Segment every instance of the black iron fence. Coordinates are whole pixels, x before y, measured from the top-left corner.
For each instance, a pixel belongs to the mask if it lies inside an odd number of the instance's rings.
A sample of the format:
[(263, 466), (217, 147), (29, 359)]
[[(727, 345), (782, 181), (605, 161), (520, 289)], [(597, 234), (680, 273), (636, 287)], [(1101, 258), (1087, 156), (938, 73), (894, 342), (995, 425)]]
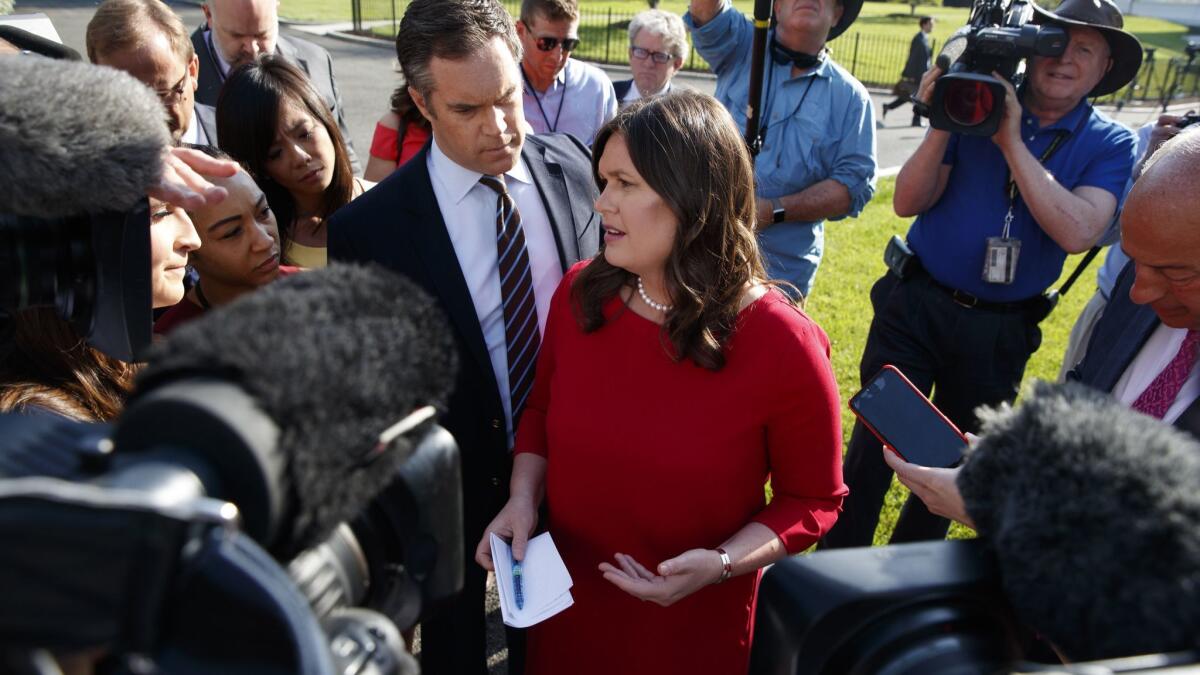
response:
[[(911, 36), (885, 36), (851, 31), (829, 44), (835, 60), (864, 84), (875, 87), (890, 87), (897, 81), (907, 57)], [(1122, 104), (1132, 101), (1166, 103), (1173, 99), (1200, 95), (1200, 63), (1193, 63), (1192, 58), (1155, 59), (1155, 49), (1146, 49), (1146, 57), (1137, 78), (1122, 90), (1103, 98), (1102, 102)], [(581, 42), (573, 55), (583, 60), (608, 64), (628, 64), (628, 25), (636, 13), (606, 9), (597, 11), (584, 8), (581, 12), (579, 34)], [(393, 40), (408, 0), (351, 0), (355, 33)], [(707, 72), (710, 66), (690, 47), (684, 66), (686, 70)], [(520, 0), (501, 0), (514, 17), (519, 15)], [(933, 47), (936, 54), (938, 46), (935, 40)]]

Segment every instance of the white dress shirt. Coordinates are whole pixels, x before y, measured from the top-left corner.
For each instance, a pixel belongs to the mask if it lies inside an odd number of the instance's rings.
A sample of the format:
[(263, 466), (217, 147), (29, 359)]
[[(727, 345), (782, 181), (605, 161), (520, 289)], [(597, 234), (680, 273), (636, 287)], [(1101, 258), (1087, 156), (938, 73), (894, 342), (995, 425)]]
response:
[[(507, 349), (499, 278), (496, 221), (497, 193), (478, 182), (483, 174), (459, 166), (441, 151), (435, 135), (427, 161), (435, 196), (474, 304), (504, 408), (510, 448), (514, 438), (508, 377)], [(504, 181), (520, 215), (530, 262), (539, 328), (544, 334), (551, 298), (563, 275), (557, 244), (543, 203), (523, 158), (512, 170), (504, 174)]]
[[(635, 80), (630, 82), (630, 87), (621, 103), (622, 107), (640, 99), (644, 96), (639, 90)], [(649, 96), (664, 95), (670, 92), (671, 88), (671, 83), (669, 80), (664, 87), (659, 91), (652, 94)]]
[(180, 142), (198, 145), (214, 145), (207, 136), (199, 122), (194, 108), (188, 127), (180, 138)]
[[(1160, 324), (1151, 335), (1135, 358), (1127, 367), (1111, 393), (1123, 404), (1130, 407), (1177, 354), (1187, 333), (1187, 329), (1173, 328)], [(1164, 416), (1163, 421), (1172, 425), (1200, 395), (1200, 360), (1197, 361), (1173, 403)]]

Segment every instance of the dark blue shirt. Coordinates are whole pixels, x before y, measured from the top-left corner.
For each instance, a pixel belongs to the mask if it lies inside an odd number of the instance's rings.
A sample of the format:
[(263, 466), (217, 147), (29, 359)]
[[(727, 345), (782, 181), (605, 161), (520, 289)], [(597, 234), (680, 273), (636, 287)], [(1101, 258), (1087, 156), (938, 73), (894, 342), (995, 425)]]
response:
[[(953, 166), (945, 189), (937, 204), (917, 217), (908, 234), (908, 242), (935, 280), (991, 302), (1010, 302), (1036, 296), (1058, 280), (1067, 253), (1040, 228), (1020, 196), (1016, 202), (1010, 236), (1022, 240), (1014, 282), (1010, 284), (986, 283), (982, 278), (986, 239), (1001, 235), (1010, 200), (1006, 190), (1008, 166), (991, 137), (954, 135), (950, 140), (942, 163)], [(1134, 162), (1135, 137), (1127, 128), (1101, 114), (1085, 100), (1063, 118), (1044, 128), (1023, 106), (1021, 126), (1023, 142), (1036, 159), (1041, 157), (1061, 129), (1071, 133), (1044, 166), (1067, 191), (1084, 185), (1105, 189), (1120, 202)]]

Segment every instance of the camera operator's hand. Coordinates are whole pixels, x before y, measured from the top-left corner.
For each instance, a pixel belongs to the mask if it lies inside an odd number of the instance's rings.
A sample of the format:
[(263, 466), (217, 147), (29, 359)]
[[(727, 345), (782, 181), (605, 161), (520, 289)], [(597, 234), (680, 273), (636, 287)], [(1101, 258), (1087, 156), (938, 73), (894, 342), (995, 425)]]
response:
[(616, 566), (606, 562), (600, 563), (599, 568), (605, 579), (627, 593), (644, 601), (650, 601), (665, 607), (673, 604), (698, 590), (719, 580), (724, 570), (720, 555), (717, 551), (706, 549), (692, 549), (676, 557), (660, 563), (656, 575), (630, 556), (622, 553), (615, 553)]
[(909, 463), (902, 458), (886, 444), (883, 449), (884, 461), (893, 469), (901, 483), (910, 489), (926, 506), (934, 514), (948, 518), (973, 528), (974, 524), (967, 512), (956, 483), (960, 468), (949, 469), (925, 467)]
[(1178, 125), (1184, 118), (1176, 115), (1162, 114), (1158, 119), (1152, 130), (1147, 146), (1134, 170), (1133, 175), (1136, 177), (1140, 175), (1145, 164), (1165, 142), (1183, 131)]
[(999, 73), (993, 72), (992, 75), (1001, 82), (1005, 90), (1004, 105), (1004, 110), (998, 129), (992, 137), (993, 142), (1007, 155), (1008, 151), (1015, 147), (1022, 145), (1020, 124), (1022, 115), (1021, 105), (1014, 87), (1008, 80)]
[(943, 74), (943, 70), (935, 65), (923, 74), (914, 98), (927, 105), (931, 104), (933, 88), (937, 79)]
[(165, 156), (163, 174), (159, 183), (148, 190), (148, 195), (158, 200), (179, 206), (189, 211), (220, 203), (227, 195), (226, 190), (209, 182), (205, 177), (230, 177), (237, 173), (237, 164), (227, 160), (216, 159), (196, 150), (176, 147), (168, 150)]

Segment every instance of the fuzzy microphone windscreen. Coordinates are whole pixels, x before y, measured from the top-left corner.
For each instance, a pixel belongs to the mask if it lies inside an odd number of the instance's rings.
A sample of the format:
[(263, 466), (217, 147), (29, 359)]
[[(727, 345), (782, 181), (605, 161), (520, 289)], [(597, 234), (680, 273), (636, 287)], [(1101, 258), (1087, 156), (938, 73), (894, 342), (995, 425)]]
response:
[(1004, 590), (1020, 618), (1077, 661), (1200, 647), (1200, 445), (1188, 434), (1120, 405), (1115, 399), (1079, 384), (1052, 385), (1040, 382), (1018, 408), (984, 412), (981, 439), (969, 454), (957, 482), (980, 536), (989, 542), (998, 558)]
[(442, 312), (424, 292), (408, 280), (379, 266), (344, 265), (291, 275), (179, 327), (151, 352), (147, 368), (139, 375), (139, 392), (164, 382), (199, 374), (233, 381), (249, 393), (280, 428), (280, 450), (286, 457), (295, 515), (272, 552), (287, 558), (326, 538), (337, 524), (354, 518), (377, 493), (389, 484), (412, 449), (408, 441), (399, 440), (395, 449), (369, 465), (360, 462), (376, 444), (380, 433), (422, 405), (432, 405), (444, 410), (452, 388), (457, 364), (449, 329)]
[(125, 211), (146, 196), (147, 188), (158, 182), (163, 170), (163, 155), (171, 142), (162, 105), (151, 89), (122, 71), (89, 64), (28, 56), (4, 58), (0, 80), (0, 213), (47, 218), (66, 217), (110, 211)]

